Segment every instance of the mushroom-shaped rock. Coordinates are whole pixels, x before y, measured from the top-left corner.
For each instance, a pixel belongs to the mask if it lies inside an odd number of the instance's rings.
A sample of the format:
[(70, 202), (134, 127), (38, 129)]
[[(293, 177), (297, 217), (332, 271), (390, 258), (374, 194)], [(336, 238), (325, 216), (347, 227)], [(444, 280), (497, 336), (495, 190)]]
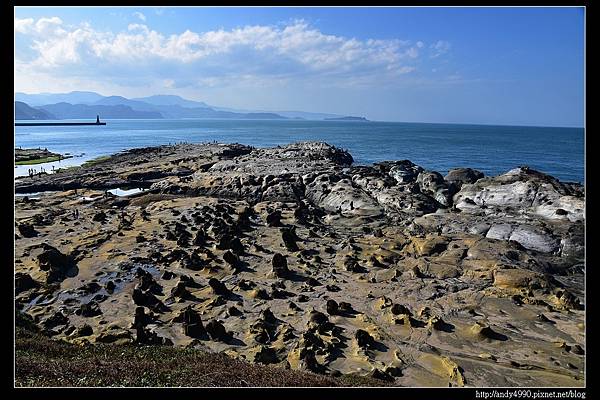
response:
[(281, 231), (282, 239), (284, 243), (285, 246), (289, 251), (294, 252), (299, 250), (299, 248), (296, 242), (298, 239), (295, 232), (295, 228), (282, 228)]
[(338, 314), (339, 310), (339, 306), (337, 302), (335, 300), (331, 299), (327, 301), (326, 306), (327, 313), (330, 315), (334, 315)]
[(191, 293), (187, 290), (186, 282), (180, 280), (177, 284), (171, 291), (171, 295), (178, 298), (183, 299), (187, 299), (191, 297)]
[(275, 253), (272, 260), (272, 275), (275, 277), (284, 278), (289, 275), (289, 271), (286, 257), (279, 253)]
[(91, 326), (87, 324), (85, 324), (76, 330), (75, 336), (80, 337), (89, 336), (93, 334), (93, 330)]
[(400, 315), (405, 314), (411, 316), (412, 316), (412, 314), (410, 310), (405, 306), (400, 304), (393, 304), (390, 310), (392, 314), (396, 315)]
[(100, 222), (103, 223), (107, 220), (107, 216), (105, 212), (104, 211), (100, 211), (93, 216), (92, 220), (96, 222)]
[(355, 333), (355, 337), (357, 344), (359, 347), (364, 349), (369, 348), (373, 346), (375, 342), (373, 337), (366, 331), (361, 329), (358, 329)]
[(427, 324), (428, 328), (440, 331), (444, 331), (448, 330), (451, 326), (443, 321), (441, 317), (435, 316), (433, 316), (428, 319)]
[(270, 300), (270, 297), (266, 289), (262, 288), (258, 288), (254, 289), (249, 292), (249, 296), (252, 298), (264, 300)]
[(250, 359), (254, 362), (264, 364), (271, 364), (278, 363), (279, 361), (277, 354), (273, 348), (261, 345), (251, 351), (252, 354)]
[(89, 303), (83, 304), (80, 307), (80, 308), (75, 311), (76, 315), (79, 315), (83, 317), (92, 317), (103, 314), (98, 304), (94, 301), (90, 301)]
[(268, 214), (266, 218), (267, 225), (273, 227), (281, 226), (281, 220), (280, 222), (281, 216), (281, 212), (277, 210)]
[(145, 326), (150, 323), (152, 322), (152, 315), (151, 315), (145, 313), (145, 309), (143, 306), (139, 306), (135, 308), (135, 313), (134, 320), (132, 326), (133, 328), (137, 328), (139, 326)]
[(69, 320), (61, 311), (58, 311), (53, 314), (44, 320), (42, 324), (47, 329), (51, 329), (55, 327), (68, 324)]
[(36, 288), (40, 286), (39, 282), (35, 281), (29, 274), (25, 273), (17, 272), (15, 275), (15, 294), (18, 294), (29, 289)]
[(72, 258), (62, 253), (57, 249), (44, 243), (42, 246), (42, 252), (37, 257), (38, 265), (41, 270), (46, 272), (46, 283), (60, 282), (70, 275), (76, 270), (75, 264)]
[(314, 351), (310, 350), (305, 350), (300, 353), (301, 354), (299, 366), (300, 369), (308, 370), (317, 373), (323, 372), (324, 368), (323, 366), (319, 364), (316, 358)]
[(484, 338), (498, 340), (507, 340), (506, 336), (496, 332), (487, 324), (479, 321), (472, 325), (470, 329), (471, 333), (481, 338)]
[(168, 311), (168, 308), (158, 298), (148, 291), (144, 291), (139, 288), (135, 288), (132, 295), (132, 299), (136, 305), (145, 306), (156, 312), (161, 312)]
[(38, 232), (34, 229), (33, 225), (25, 223), (23, 223), (18, 225), (18, 229), (22, 236), (26, 238), (29, 238), (34, 237), (38, 235)]
[(207, 323), (205, 328), (211, 339), (216, 341), (220, 341), (227, 342), (230, 338), (230, 336), (221, 322), (217, 320), (212, 320)]
[(208, 282), (209, 285), (212, 289), (215, 294), (220, 295), (227, 295), (231, 292), (227, 288), (222, 282), (215, 278), (210, 278)]
[(351, 304), (347, 302), (340, 302), (338, 307), (340, 312), (345, 313), (350, 313), (354, 311), (354, 310)]
[(223, 256), (223, 260), (230, 265), (234, 267), (238, 266), (239, 261), (239, 257), (232, 252), (231, 250), (227, 250), (224, 254)]
[(174, 320), (174, 322), (181, 322), (183, 326), (184, 332), (185, 335), (194, 338), (200, 338), (205, 336), (206, 332), (200, 316), (190, 305), (180, 312), (178, 316)]
[(314, 309), (310, 312), (309, 317), (309, 322), (316, 324), (318, 326), (325, 324), (329, 321), (328, 317), (323, 313), (315, 310)]

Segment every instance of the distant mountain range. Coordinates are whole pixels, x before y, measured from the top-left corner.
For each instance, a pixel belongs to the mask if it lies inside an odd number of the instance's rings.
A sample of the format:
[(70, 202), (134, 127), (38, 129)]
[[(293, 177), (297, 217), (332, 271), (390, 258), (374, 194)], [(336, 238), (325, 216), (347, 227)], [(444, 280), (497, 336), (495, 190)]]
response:
[(56, 119), (55, 116), (45, 111), (30, 107), (30, 106), (23, 102), (15, 101), (15, 119), (20, 120), (43, 120)]
[(150, 111), (134, 110), (129, 106), (120, 104), (112, 105), (99, 105), (73, 104), (63, 102), (59, 103), (45, 105), (37, 108), (43, 111), (52, 113), (59, 119), (96, 119), (97, 115), (107, 119), (158, 119), (164, 117), (158, 112)]
[(297, 111), (288, 111), (276, 112), (249, 110), (240, 110), (222, 107), (215, 107), (202, 102), (185, 99), (175, 95), (157, 95), (146, 97), (129, 99), (121, 96), (103, 96), (95, 92), (73, 91), (75, 92), (54, 94), (50, 93), (32, 94), (15, 92), (15, 119), (86, 119), (95, 118), (97, 114), (104, 119), (159, 119), (163, 118), (174, 119), (208, 118), (215, 119), (278, 119), (341, 120), (345, 119), (360, 120), (366, 120), (361, 117), (345, 117), (340, 115)]

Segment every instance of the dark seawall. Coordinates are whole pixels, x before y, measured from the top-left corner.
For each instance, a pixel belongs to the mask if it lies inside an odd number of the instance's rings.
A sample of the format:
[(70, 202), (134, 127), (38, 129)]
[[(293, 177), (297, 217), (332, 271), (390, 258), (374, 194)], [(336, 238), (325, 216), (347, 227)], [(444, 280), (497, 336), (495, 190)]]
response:
[(48, 122), (21, 123), (15, 122), (15, 126), (71, 126), (78, 125), (76, 126), (86, 125), (106, 125), (106, 122), (93, 122), (89, 123), (83, 122), (78, 122), (46, 123)]

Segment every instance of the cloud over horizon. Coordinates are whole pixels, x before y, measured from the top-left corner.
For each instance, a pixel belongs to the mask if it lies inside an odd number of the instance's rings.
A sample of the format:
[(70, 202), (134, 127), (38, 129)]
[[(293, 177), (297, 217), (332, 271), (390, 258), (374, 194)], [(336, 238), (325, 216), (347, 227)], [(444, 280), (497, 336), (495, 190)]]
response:
[[(200, 32), (186, 30), (178, 34), (165, 35), (142, 23), (130, 23), (125, 30), (117, 32), (97, 30), (88, 23), (67, 26), (58, 16), (35, 19), (31, 18), (15, 19), (15, 34), (28, 42), (28, 48), (17, 53), (15, 72), (25, 76), (45, 74), (58, 78), (84, 79), (89, 78), (106, 80), (113, 84), (142, 85), (150, 80), (165, 82), (165, 87), (198, 87), (228, 85), (235, 81), (277, 83), (310, 79), (317, 82), (327, 82), (327, 85), (345, 87), (353, 85), (384, 85), (416, 70), (419, 60), (424, 53), (436, 57), (449, 50), (449, 43), (441, 41), (427, 46), (421, 41), (393, 39), (359, 39), (327, 34), (311, 26), (303, 20), (296, 20), (282, 26), (250, 25), (228, 30), (223, 29)], [(142, 13), (134, 13), (137, 18), (146, 21)]]

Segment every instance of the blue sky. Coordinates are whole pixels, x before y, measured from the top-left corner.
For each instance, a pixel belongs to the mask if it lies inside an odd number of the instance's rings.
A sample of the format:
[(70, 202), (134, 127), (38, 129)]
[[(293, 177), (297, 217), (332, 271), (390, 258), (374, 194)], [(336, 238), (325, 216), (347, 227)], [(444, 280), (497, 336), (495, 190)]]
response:
[(372, 120), (554, 126), (583, 126), (584, 100), (584, 10), (580, 8), (337, 8), (310, 8), (68, 7), (15, 7), (15, 90), (29, 93), (91, 90), (106, 95), (137, 97), (155, 94), (174, 94), (220, 106), (257, 110), (296, 110), (364, 116)]

